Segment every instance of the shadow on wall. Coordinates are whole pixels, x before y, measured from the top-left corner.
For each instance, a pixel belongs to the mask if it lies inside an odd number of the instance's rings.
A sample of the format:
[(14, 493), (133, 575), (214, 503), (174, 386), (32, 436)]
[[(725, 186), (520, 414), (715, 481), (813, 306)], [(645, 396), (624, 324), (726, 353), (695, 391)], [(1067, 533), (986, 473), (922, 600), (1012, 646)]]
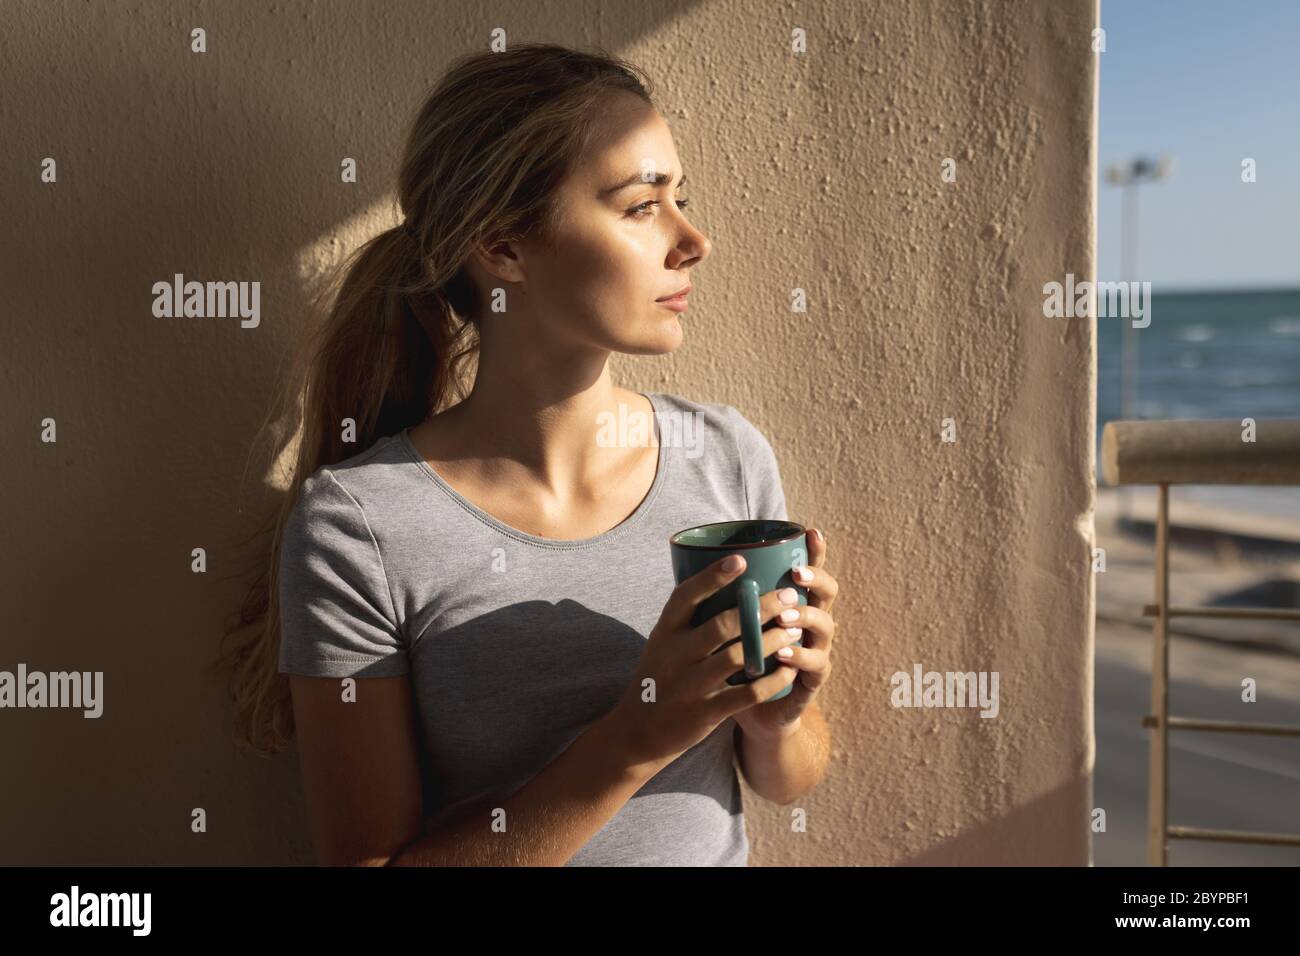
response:
[[(899, 863), (908, 866), (1036, 866), (1079, 865), (1079, 859), (1092, 859), (1089, 820), (1090, 809), (1080, 797), (1088, 792), (1091, 773), (1080, 775), (1040, 796), (1017, 806), (1013, 812), (965, 829), (958, 835)], [(1062, 834), (1067, 832), (1077, 835), (1079, 846), (1066, 851), (1062, 846)]]

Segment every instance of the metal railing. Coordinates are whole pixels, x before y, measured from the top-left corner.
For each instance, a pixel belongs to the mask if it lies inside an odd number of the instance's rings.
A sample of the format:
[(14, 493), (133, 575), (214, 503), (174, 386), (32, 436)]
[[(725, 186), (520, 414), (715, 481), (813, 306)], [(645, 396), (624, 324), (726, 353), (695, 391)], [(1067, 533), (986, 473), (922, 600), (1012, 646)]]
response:
[(1102, 458), (1104, 479), (1111, 485), (1153, 484), (1157, 486), (1155, 603), (1143, 606), (1143, 615), (1154, 618), (1150, 713), (1143, 718), (1141, 726), (1150, 729), (1148, 779), (1147, 864), (1167, 866), (1169, 839), (1182, 839), (1268, 845), (1300, 846), (1300, 835), (1170, 826), (1168, 822), (1168, 748), (1170, 730), (1300, 737), (1300, 726), (1252, 723), (1171, 716), (1169, 712), (1169, 651), (1170, 621), (1176, 617), (1300, 620), (1300, 610), (1269, 608), (1214, 608), (1170, 605), (1169, 600), (1169, 535), (1168, 492), (1171, 484), (1300, 485), (1300, 419), (1260, 420), (1254, 424), (1253, 442), (1245, 440), (1243, 422), (1231, 420), (1113, 421), (1103, 429)]

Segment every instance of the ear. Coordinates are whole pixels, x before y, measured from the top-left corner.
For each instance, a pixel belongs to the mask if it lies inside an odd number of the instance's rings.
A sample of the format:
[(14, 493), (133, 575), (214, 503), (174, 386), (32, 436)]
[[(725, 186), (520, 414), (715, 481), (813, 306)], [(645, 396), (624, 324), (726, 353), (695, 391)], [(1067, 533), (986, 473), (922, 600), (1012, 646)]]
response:
[(476, 243), (470, 258), (492, 279), (510, 283), (517, 283), (525, 281), (527, 276), (524, 262), (516, 245), (506, 240)]

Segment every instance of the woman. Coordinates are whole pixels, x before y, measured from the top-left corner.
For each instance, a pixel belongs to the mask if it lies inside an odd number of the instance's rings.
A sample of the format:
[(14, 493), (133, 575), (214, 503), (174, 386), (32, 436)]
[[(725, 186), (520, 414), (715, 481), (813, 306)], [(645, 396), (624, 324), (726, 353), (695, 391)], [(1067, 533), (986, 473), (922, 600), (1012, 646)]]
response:
[[(748, 848), (733, 754), (756, 791), (789, 801), (820, 780), (829, 748), (826, 726), (812, 700), (828, 673), (836, 584), (824, 568), (825, 538), (810, 532), (809, 604), (782, 611), (794, 593), (763, 595), (766, 655), (804, 636), (781, 669), (735, 688), (724, 681), (744, 665), (739, 642), (712, 653), (740, 633), (735, 610), (692, 629), (693, 607), (744, 569), (721, 561), (678, 586), (673, 581), (666, 539), (686, 526), (739, 517), (786, 518), (775, 455), (763, 435), (732, 407), (616, 387), (606, 364), (611, 353), (665, 354), (678, 347), (692, 270), (709, 254), (709, 240), (685, 219), (681, 169), (669, 131), (635, 68), (606, 56), (538, 44), (457, 60), (418, 114), (406, 146), (397, 189), (406, 220), (355, 252), (304, 373), (297, 467), (274, 537), (263, 629), (232, 653), (241, 735), (265, 751), (279, 749), (295, 727), (313, 839), (321, 863), (445, 865), (746, 864)], [(478, 351), (473, 389), (448, 408), (461, 362)], [(667, 440), (664, 423), (682, 424), (690, 449)], [(644, 679), (655, 680), (654, 702), (643, 699)], [(786, 698), (760, 703), (794, 682)]]

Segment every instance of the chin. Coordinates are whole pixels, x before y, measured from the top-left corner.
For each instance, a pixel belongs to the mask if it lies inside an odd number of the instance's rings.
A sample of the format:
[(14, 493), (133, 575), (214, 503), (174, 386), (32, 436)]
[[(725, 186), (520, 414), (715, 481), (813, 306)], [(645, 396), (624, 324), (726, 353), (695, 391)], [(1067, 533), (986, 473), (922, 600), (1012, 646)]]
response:
[(661, 320), (660, 331), (658, 338), (659, 347), (654, 350), (654, 354), (665, 354), (676, 350), (682, 343), (684, 339), (684, 331), (682, 323), (678, 315), (670, 313), (670, 317), (665, 321)]
[(684, 336), (681, 323), (676, 315), (670, 313), (667, 321), (660, 317), (656, 328), (631, 340), (624, 341), (615, 350), (628, 354), (657, 355), (671, 353), (681, 346)]

